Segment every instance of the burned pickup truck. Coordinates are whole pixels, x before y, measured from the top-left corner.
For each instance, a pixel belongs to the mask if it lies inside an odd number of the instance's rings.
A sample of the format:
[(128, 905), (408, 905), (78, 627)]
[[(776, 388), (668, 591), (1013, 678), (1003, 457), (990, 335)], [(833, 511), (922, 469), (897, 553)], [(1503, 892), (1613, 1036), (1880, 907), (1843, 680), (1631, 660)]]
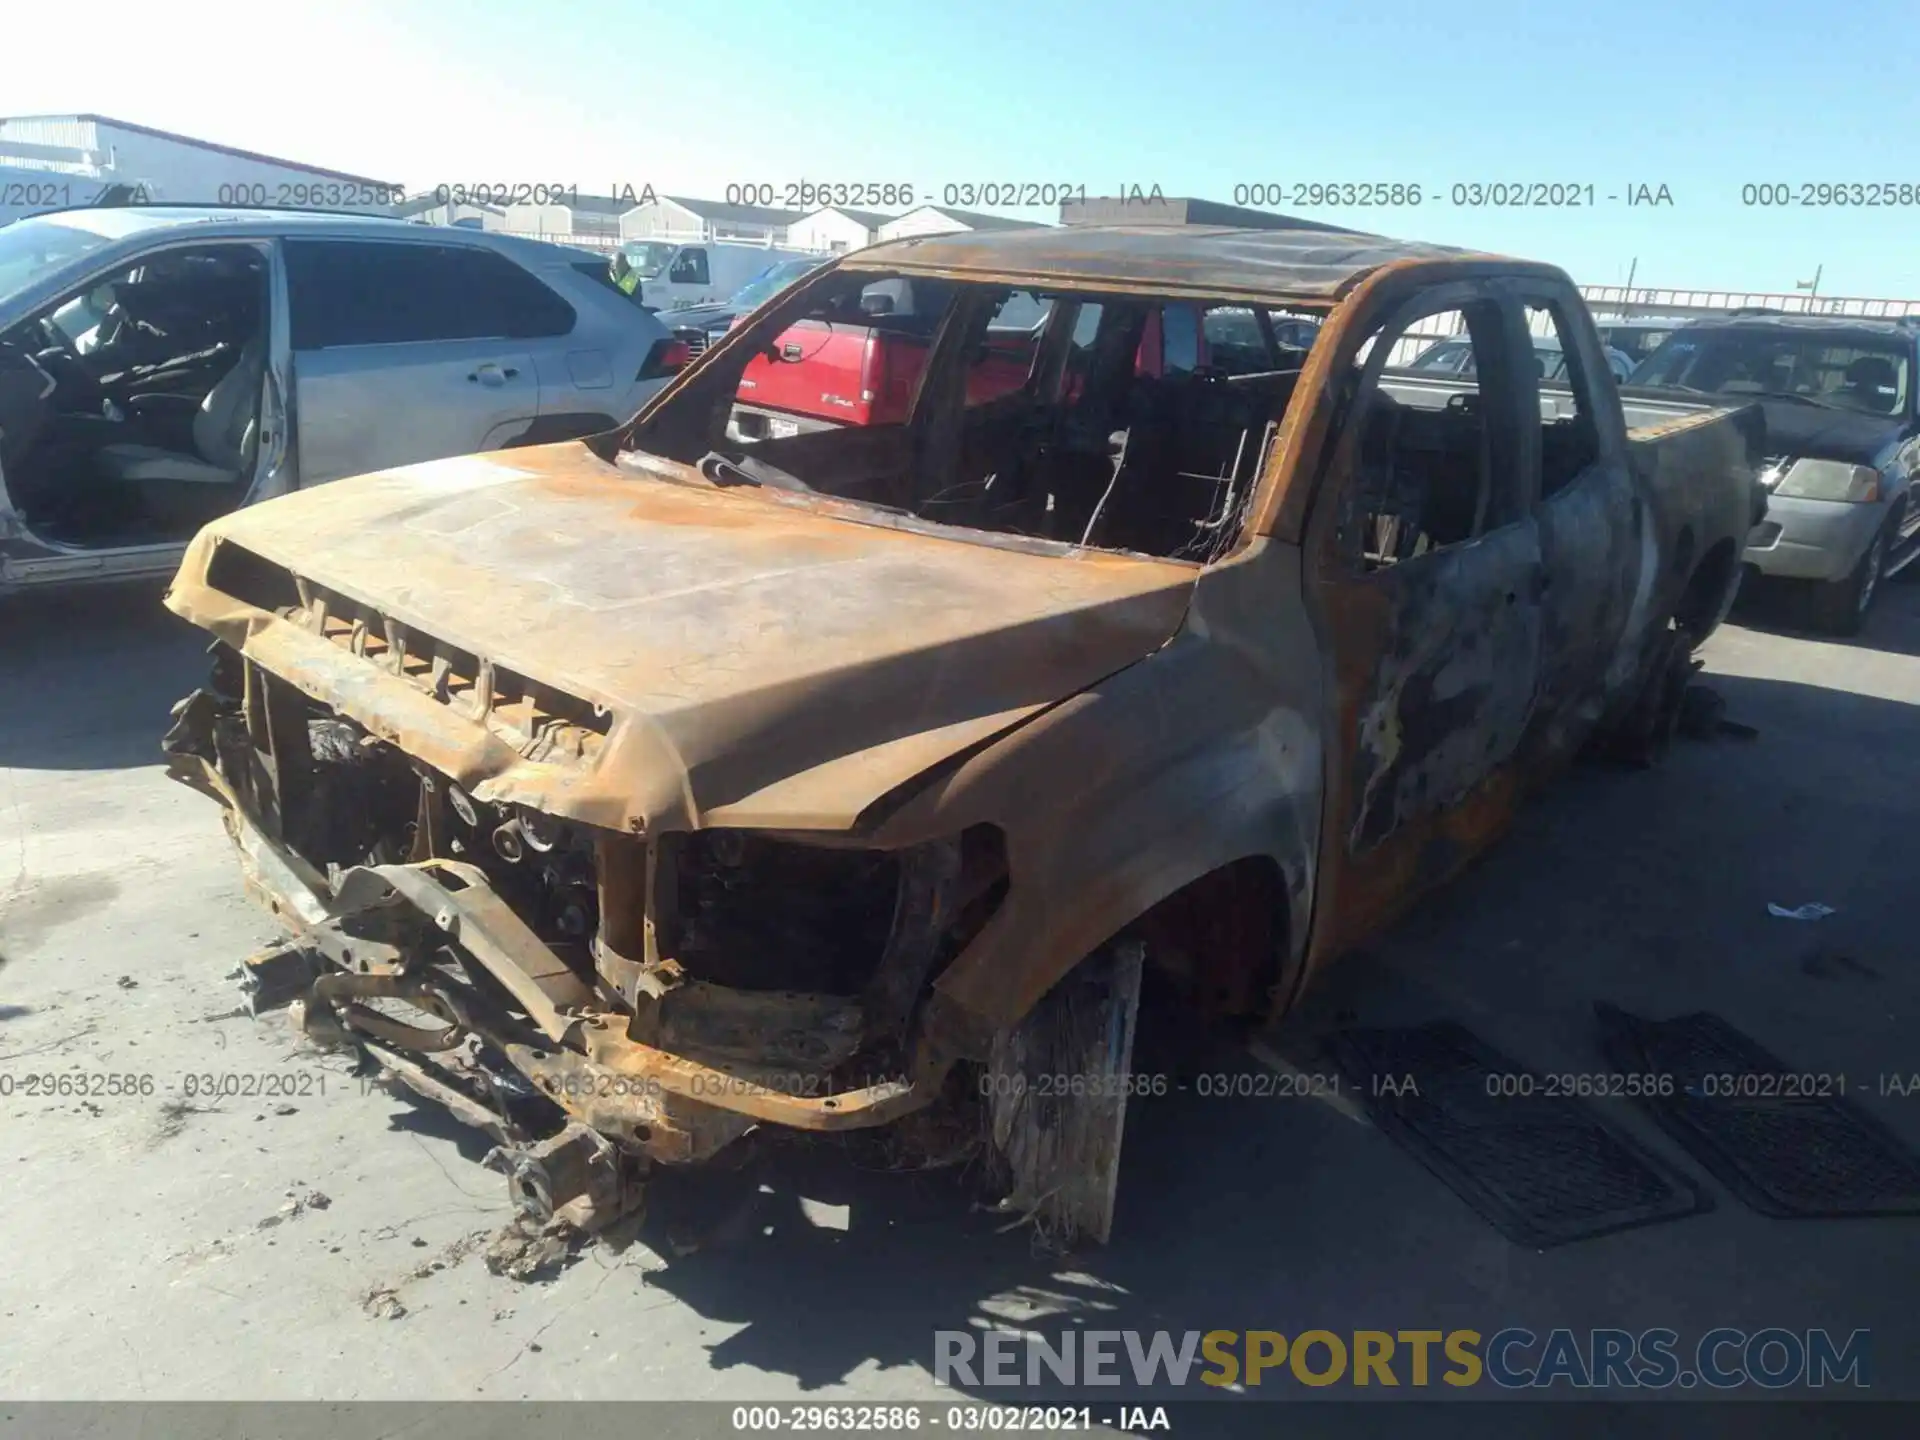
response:
[[(975, 1122), (1016, 1206), (1075, 1232), (1107, 1236), (1143, 967), (1172, 1003), (1245, 1024), (1280, 1015), (1316, 972), (1490, 842), (1527, 790), (1588, 743), (1656, 751), (1698, 645), (1729, 604), (1757, 494), (1755, 413), (1659, 403), (1630, 431), (1592, 324), (1567, 277), (1549, 266), (1347, 233), (1091, 228), (956, 235), (885, 243), (826, 266), (736, 326), (623, 429), (584, 440), (377, 472), (222, 517), (194, 541), (167, 604), (217, 637), (213, 681), (181, 703), (167, 743), (174, 775), (219, 799), (250, 884), (291, 933), (251, 968), (317, 1038), (361, 1046), (396, 1075), (492, 1132), (523, 1202), (589, 1224), (630, 1207), (649, 1167), (701, 1163), (759, 1126), (821, 1132), (916, 1123), (984, 1094)], [(751, 441), (728, 433), (743, 374), (800, 321), (859, 311), (863, 291), (902, 280), (943, 282), (927, 358), (900, 419)], [(1020, 385), (969, 385), (998, 317), (1032, 330)], [(1397, 369), (1451, 324), (1475, 349), (1471, 374), (1438, 379)], [(1255, 323), (1225, 368), (1196, 342), (1219, 309)], [(1548, 328), (1569, 357), (1563, 384), (1540, 381), (1531, 334)], [(1272, 338), (1295, 318), (1321, 322), (1306, 356)]]

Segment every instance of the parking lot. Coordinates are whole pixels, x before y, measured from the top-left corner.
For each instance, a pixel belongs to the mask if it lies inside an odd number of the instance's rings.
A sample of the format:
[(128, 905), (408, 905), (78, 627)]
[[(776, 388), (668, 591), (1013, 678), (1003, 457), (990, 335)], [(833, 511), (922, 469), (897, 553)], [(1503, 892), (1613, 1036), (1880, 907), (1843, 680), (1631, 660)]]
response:
[[(0, 607), (8, 681), (0, 700), (0, 1074), (88, 1070), (154, 1078), (151, 1095), (4, 1100), (0, 1391), (26, 1398), (932, 1398), (933, 1331), (1042, 1317), (1144, 1330), (1660, 1326), (1872, 1330), (1875, 1394), (1920, 1397), (1920, 1219), (1780, 1221), (1757, 1215), (1714, 1186), (1714, 1212), (1535, 1254), (1506, 1242), (1378, 1132), (1328, 1102), (1178, 1095), (1136, 1106), (1128, 1125), (1114, 1243), (1059, 1258), (978, 1208), (961, 1175), (877, 1170), (858, 1148), (787, 1143), (675, 1200), (690, 1239), (658, 1215), (631, 1245), (589, 1247), (554, 1280), (526, 1284), (488, 1271), (483, 1247), (510, 1213), (503, 1181), (477, 1164), (487, 1144), (419, 1103), (358, 1082), (342, 1057), (298, 1048), (284, 1017), (247, 1018), (228, 973), (278, 928), (245, 898), (212, 805), (164, 776), (157, 751), (169, 704), (198, 682), (203, 637), (159, 610), (153, 591), (120, 590)], [(1453, 1018), (1543, 1071), (1599, 1071), (1590, 1007), (1600, 999), (1655, 1017), (1712, 1009), (1806, 1071), (1843, 1072), (1867, 1109), (1920, 1145), (1920, 1100), (1879, 1094), (1880, 1077), (1920, 1073), (1912, 933), (1914, 796), (1920, 781), (1920, 582), (1902, 576), (1856, 642), (1818, 640), (1781, 630), (1762, 603), (1709, 643), (1709, 678), (1757, 739), (1682, 742), (1659, 770), (1578, 767), (1474, 870), (1325, 980), (1280, 1038), (1297, 1055), (1327, 1025)], [(253, 1098), (188, 1077), (298, 1073), (299, 1093)], [(1624, 1102), (1598, 1103), (1676, 1163), (1681, 1154)], [(1815, 900), (1835, 911), (1811, 923), (1768, 914)]]

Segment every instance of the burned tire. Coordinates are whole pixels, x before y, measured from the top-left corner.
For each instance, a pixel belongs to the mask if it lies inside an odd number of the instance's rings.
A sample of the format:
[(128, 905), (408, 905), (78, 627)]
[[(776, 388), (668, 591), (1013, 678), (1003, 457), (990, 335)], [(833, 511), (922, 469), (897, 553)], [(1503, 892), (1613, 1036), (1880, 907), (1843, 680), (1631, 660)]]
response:
[(1838, 581), (1813, 584), (1808, 594), (1808, 611), (1813, 624), (1824, 632), (1840, 635), (1854, 635), (1860, 631), (1881, 587), (1891, 527), (1882, 527), (1849, 575)]
[(1698, 684), (1691, 684), (1685, 689), (1678, 708), (1677, 727), (1678, 733), (1690, 739), (1711, 740), (1722, 734), (1727, 718), (1727, 705), (1723, 696), (1711, 688)]
[(1105, 1243), (1111, 1231), (1125, 1114), (1133, 1082), (1131, 1059), (1145, 955), (1144, 943), (1129, 938), (1113, 941), (1079, 963), (1018, 1024), (998, 1037), (984, 1078), (995, 1178), (1004, 1192), (1000, 1208), (1030, 1220), (1044, 1241), (1063, 1249), (1084, 1238)]
[(1683, 705), (1692, 676), (1702, 667), (1693, 658), (1694, 639), (1690, 630), (1671, 622), (1657, 636), (1638, 692), (1630, 708), (1606, 731), (1595, 738), (1593, 749), (1602, 757), (1639, 768), (1649, 768), (1665, 757), (1680, 723)]

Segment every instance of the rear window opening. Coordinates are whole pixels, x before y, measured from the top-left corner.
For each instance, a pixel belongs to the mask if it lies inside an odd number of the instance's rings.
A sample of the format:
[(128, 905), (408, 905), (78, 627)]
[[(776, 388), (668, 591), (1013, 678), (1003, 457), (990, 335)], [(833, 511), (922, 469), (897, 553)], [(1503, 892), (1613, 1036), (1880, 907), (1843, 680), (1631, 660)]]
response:
[(1232, 548), (1247, 504), (1318, 328), (1318, 316), (1239, 304), (1071, 292), (844, 269), (822, 278), (716, 353), (688, 384), (633, 433), (631, 447), (698, 467), (712, 483), (801, 490), (874, 505), (927, 521), (994, 534), (1204, 562)]

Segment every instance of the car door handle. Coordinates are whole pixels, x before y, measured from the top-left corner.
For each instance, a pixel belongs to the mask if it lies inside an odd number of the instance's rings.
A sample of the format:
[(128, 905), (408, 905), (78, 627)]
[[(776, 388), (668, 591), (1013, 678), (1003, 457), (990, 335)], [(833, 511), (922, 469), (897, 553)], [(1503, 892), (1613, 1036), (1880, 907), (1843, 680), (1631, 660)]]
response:
[(518, 368), (510, 367), (504, 368), (491, 364), (481, 366), (466, 377), (470, 383), (499, 383), (504, 380), (516, 379), (519, 373)]

